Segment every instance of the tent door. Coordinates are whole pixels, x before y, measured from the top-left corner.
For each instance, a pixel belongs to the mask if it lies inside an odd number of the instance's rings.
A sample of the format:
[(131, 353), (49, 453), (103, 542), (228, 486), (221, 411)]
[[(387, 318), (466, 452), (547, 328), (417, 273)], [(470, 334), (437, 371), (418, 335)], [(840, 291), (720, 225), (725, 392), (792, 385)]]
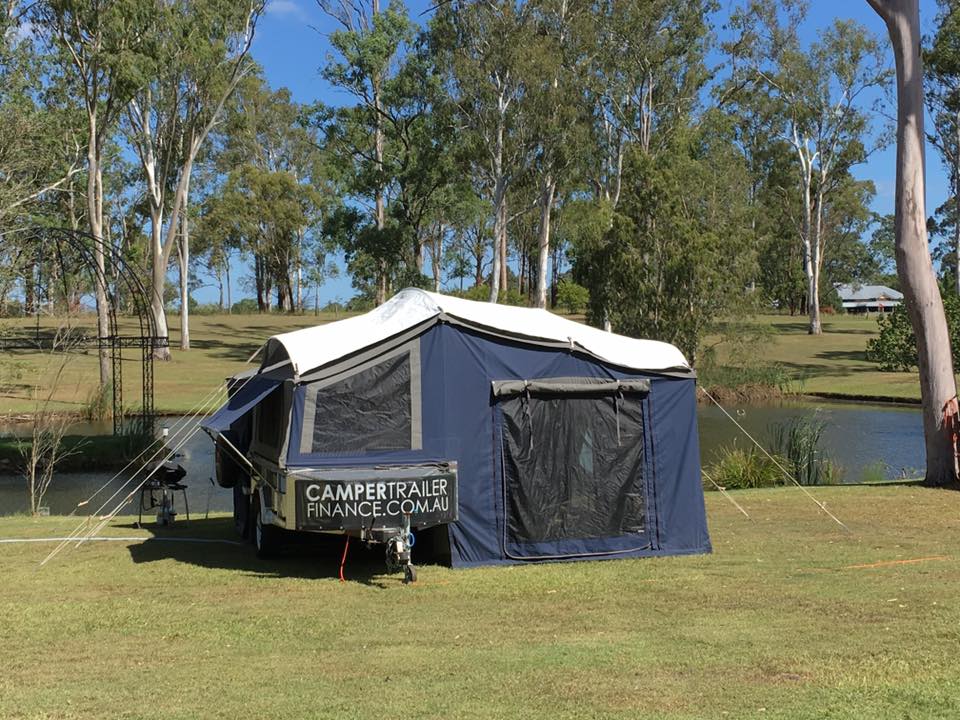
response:
[[(503, 500), (503, 548), (508, 557), (519, 559), (540, 559), (620, 553), (649, 547), (646, 518), (644, 405), (649, 385), (639, 384), (597, 383), (586, 378), (579, 387), (571, 378), (553, 386), (537, 380), (496, 388)], [(616, 546), (607, 553), (603, 549)]]

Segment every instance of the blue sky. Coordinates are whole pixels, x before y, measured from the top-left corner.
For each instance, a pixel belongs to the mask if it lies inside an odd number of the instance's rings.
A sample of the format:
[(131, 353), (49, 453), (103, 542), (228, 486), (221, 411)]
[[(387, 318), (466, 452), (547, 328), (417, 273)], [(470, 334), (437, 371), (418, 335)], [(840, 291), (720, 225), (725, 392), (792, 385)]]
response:
[[(258, 27), (252, 54), (264, 68), (266, 76), (273, 88), (288, 87), (296, 101), (304, 103), (320, 100), (330, 104), (347, 102), (346, 96), (327, 85), (319, 74), (329, 51), (327, 34), (336, 29), (335, 23), (320, 10), (314, 0), (272, 0)], [(883, 23), (864, 0), (811, 0), (809, 14), (802, 30), (804, 42), (814, 39), (818, 30), (827, 26), (839, 17), (854, 19), (882, 38), (885, 47), (889, 47)], [(859, 178), (874, 180), (877, 192), (873, 207), (877, 213), (893, 212), (895, 169), (895, 150), (892, 145), (873, 154), (867, 162), (854, 170)], [(927, 165), (927, 209), (929, 214), (948, 196), (946, 175), (933, 148), (928, 148)], [(354, 294), (348, 276), (328, 282), (321, 292), (321, 303), (332, 300), (345, 300)], [(422, 22), (426, 21), (433, 3), (413, 0), (406, 3), (411, 16)], [(936, 0), (920, 0), (921, 19), (925, 29), (931, 27), (936, 13)], [(736, 0), (721, 0), (721, 9), (714, 21), (718, 27), (736, 4)], [(198, 299), (203, 303), (215, 299), (213, 288), (198, 291)], [(250, 294), (234, 287), (234, 299)], [(896, 109), (891, 107), (888, 112), (893, 115)]]

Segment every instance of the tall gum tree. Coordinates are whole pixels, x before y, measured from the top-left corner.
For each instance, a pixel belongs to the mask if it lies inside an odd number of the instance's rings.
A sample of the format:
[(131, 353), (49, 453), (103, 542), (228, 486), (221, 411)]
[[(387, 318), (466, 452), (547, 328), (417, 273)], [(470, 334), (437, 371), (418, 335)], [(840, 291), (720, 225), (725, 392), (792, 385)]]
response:
[[(388, 193), (391, 180), (386, 156), (388, 152), (386, 127), (390, 116), (384, 102), (385, 86), (395, 74), (405, 47), (412, 40), (413, 26), (401, 1), (393, 0), (383, 9), (380, 1), (318, 0), (319, 7), (340, 25), (340, 29), (330, 35), (330, 42), (339, 58), (330, 57), (323, 71), (324, 77), (332, 84), (349, 92), (359, 103), (356, 107), (343, 110), (337, 117), (344, 125), (337, 134), (346, 156), (350, 157), (352, 186), (351, 190), (359, 196), (372, 199), (372, 217), (378, 241), (374, 245), (389, 244), (387, 227)], [(375, 301), (379, 305), (386, 300), (390, 290), (390, 263), (384, 252), (375, 258), (376, 278)]]
[(929, 112), (934, 125), (934, 133), (930, 134), (948, 175), (950, 196), (944, 206), (936, 211), (944, 225), (951, 230), (951, 241), (954, 260), (953, 269), (955, 291), (960, 294), (960, 217), (960, 6), (952, 0), (939, 0), (940, 11), (937, 31), (923, 57), (926, 80), (926, 95)]
[(778, 6), (760, 1), (750, 3), (744, 12), (736, 14), (731, 21), (739, 36), (733, 46), (740, 67), (732, 83), (762, 91), (752, 95), (769, 107), (767, 113), (774, 124), (773, 131), (792, 148), (798, 162), (796, 188), (802, 204), (798, 238), (802, 248), (803, 268), (807, 283), (808, 333), (821, 335), (820, 282), (826, 237), (822, 214), (830, 198), (854, 166), (863, 162), (879, 144), (874, 138), (871, 112), (863, 106), (871, 92), (886, 85), (890, 77), (877, 42), (863, 27), (851, 21), (839, 20), (819, 34), (818, 40), (805, 50), (800, 43), (796, 29), (805, 12), (806, 3), (788, 1), (785, 22)]
[[(195, 1), (177, 0), (163, 7), (163, 21), (154, 33), (158, 63), (154, 73), (128, 104), (128, 136), (139, 158), (149, 207), (150, 231), (151, 308), (158, 333), (165, 338), (169, 335), (163, 296), (172, 251), (179, 244), (184, 265), (189, 263), (189, 239), (182, 216), (187, 211), (191, 175), (197, 156), (215, 125), (219, 122), (225, 105), (240, 81), (253, 67), (249, 51), (264, 4), (263, 0), (201, 0)], [(181, 349), (189, 349), (188, 303), (181, 306)], [(158, 359), (170, 359), (169, 348), (157, 349)], [(189, 277), (188, 268), (181, 268), (182, 283)], [(168, 218), (164, 230), (165, 212)]]
[[(47, 0), (34, 5), (30, 18), (36, 28), (48, 39), (64, 78), (83, 109), (86, 122), (86, 216), (90, 233), (95, 239), (93, 253), (97, 268), (94, 292), (96, 301), (98, 337), (109, 336), (104, 242), (104, 154), (126, 103), (145, 82), (155, 65), (150, 29), (156, 18), (154, 4), (148, 0)], [(103, 389), (110, 381), (110, 364), (107, 348), (99, 350), (100, 385)]]
[(457, 107), (457, 132), (473, 176), (477, 178), (480, 192), (491, 205), (493, 218), (490, 302), (497, 302), (502, 290), (506, 290), (507, 268), (508, 228), (511, 218), (508, 208), (509, 193), (526, 168), (530, 147), (525, 133), (529, 128), (523, 117), (528, 101), (525, 77), (530, 58), (529, 49), (532, 42), (529, 4), (518, 5), (500, 0), (479, 3), (454, 0), (440, 6), (431, 25), (431, 41), (446, 73), (446, 86)]
[(956, 387), (950, 342), (943, 304), (934, 273), (927, 240), (925, 200), (924, 113), (923, 68), (920, 54), (921, 36), (918, 0), (866, 0), (886, 24), (893, 49), (896, 65), (897, 102), (895, 224), (895, 249), (897, 269), (908, 313), (917, 341), (926, 455), (926, 484), (958, 487), (957, 449), (954, 434), (957, 430), (958, 418)]
[[(621, 2), (617, 0), (603, 0), (596, 5), (594, 22), (577, 25), (582, 63), (586, 67), (582, 107), (588, 114), (592, 137), (586, 157), (585, 174), (599, 210), (611, 222), (622, 197), (624, 164), (632, 151), (655, 159), (669, 145), (674, 135), (686, 129), (690, 117), (698, 106), (702, 88), (709, 76), (703, 60), (711, 42), (708, 19), (717, 6), (713, 0), (651, 0), (644, 2)], [(614, 329), (609, 318), (617, 305), (626, 300), (600, 275), (591, 289), (591, 316), (608, 330)]]

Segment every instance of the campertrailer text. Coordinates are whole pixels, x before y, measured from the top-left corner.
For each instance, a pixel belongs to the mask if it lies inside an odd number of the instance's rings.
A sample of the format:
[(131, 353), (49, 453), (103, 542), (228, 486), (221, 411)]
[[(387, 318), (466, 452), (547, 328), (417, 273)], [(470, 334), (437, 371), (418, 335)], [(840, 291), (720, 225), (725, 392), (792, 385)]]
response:
[(385, 526), (398, 523), (406, 515), (413, 516), (418, 522), (441, 522), (454, 513), (456, 500), (454, 477), (446, 475), (409, 479), (379, 479), (375, 481), (357, 481), (313, 480), (299, 481), (297, 489), (297, 512), (298, 526), (305, 529), (335, 529), (355, 527)]

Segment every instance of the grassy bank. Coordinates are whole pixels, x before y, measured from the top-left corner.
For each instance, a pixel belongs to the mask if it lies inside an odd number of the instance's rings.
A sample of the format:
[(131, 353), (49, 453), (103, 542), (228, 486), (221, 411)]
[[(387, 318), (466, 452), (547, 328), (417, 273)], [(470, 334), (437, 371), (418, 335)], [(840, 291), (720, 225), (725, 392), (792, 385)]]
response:
[(779, 366), (790, 381), (790, 389), (794, 392), (842, 398), (870, 398), (905, 401), (920, 401), (918, 374), (881, 372), (875, 364), (866, 360), (866, 345), (868, 340), (878, 335), (876, 316), (856, 315), (824, 315), (823, 327), (824, 333), (820, 336), (807, 335), (807, 324), (804, 318), (774, 315), (756, 317), (755, 322), (770, 328), (768, 339), (756, 347), (756, 359), (761, 362)]
[[(148, 443), (136, 436), (96, 435), (92, 436), (68, 435), (63, 438), (60, 453), (61, 457), (56, 466), (58, 472), (110, 471), (122, 468), (132, 459), (138, 456)], [(21, 440), (9, 437), (0, 437), (0, 473), (21, 473), (24, 461), (21, 446), (22, 441), (28, 443), (28, 437)]]
[[(345, 585), (334, 580), (340, 549), (270, 562), (258, 561), (246, 547), (155, 542), (90, 544), (36, 571), (50, 544), (1, 545), (0, 642), (9, 650), (0, 682), (0, 718), (226, 718), (245, 717), (618, 718), (939, 718), (960, 716), (960, 556), (960, 493), (905, 487), (818, 488), (816, 493), (852, 528), (845, 533), (796, 490), (739, 491), (735, 496), (753, 516), (748, 521), (715, 492), (706, 498), (715, 553), (708, 556), (465, 570), (425, 567), (414, 587), (380, 574), (379, 553), (366, 562), (351, 548)], [(73, 525), (64, 518), (0, 520), (0, 536), (59, 535)], [(228, 519), (179, 522), (167, 533), (183, 536), (229, 537)], [(122, 522), (107, 531), (117, 535), (149, 535)]]
[[(191, 351), (179, 351), (179, 319), (171, 315), (171, 361), (155, 363), (155, 404), (159, 412), (172, 414), (188, 412), (220, 385), (225, 377), (249, 367), (247, 360), (269, 336), (337, 319), (333, 314), (293, 316), (278, 315), (216, 315), (191, 317)], [(0, 416), (13, 416), (30, 413), (33, 407), (30, 397), (31, 384), (38, 375), (51, 375), (49, 359), (41, 353), (26, 351), (8, 352), (2, 361), (9, 368), (0, 391)], [(96, 353), (72, 355), (56, 396), (58, 408), (68, 412), (84, 413), (90, 402), (90, 391), (98, 376)], [(126, 350), (123, 371), (124, 397), (135, 404), (140, 393), (141, 369), (139, 351)]]
[[(876, 318), (861, 316), (825, 316), (823, 336), (807, 336), (804, 318), (764, 314), (753, 321), (769, 330), (767, 337), (749, 352), (757, 367), (746, 370), (727, 367), (713, 373), (724, 385), (742, 378), (758, 380), (758, 386), (748, 393), (748, 397), (762, 398), (772, 376), (788, 392), (859, 398), (882, 398), (912, 401), (920, 399), (916, 373), (883, 373), (865, 359), (866, 341), (877, 334)], [(183, 413), (193, 408), (229, 375), (245, 368), (249, 356), (271, 335), (334, 320), (335, 316), (328, 314), (319, 316), (253, 315), (197, 316), (191, 320), (192, 351), (178, 350), (178, 318), (171, 316), (172, 361), (156, 363), (156, 407), (163, 413)], [(14, 416), (31, 412), (30, 389), (35, 379), (50, 374), (49, 364), (42, 354), (26, 351), (8, 352), (0, 363), (0, 416)], [(90, 390), (97, 376), (95, 354), (78, 354), (73, 356), (57, 394), (58, 408), (82, 414), (90, 403)], [(126, 351), (124, 367), (124, 396), (130, 400), (139, 397), (140, 361), (137, 353)], [(721, 346), (719, 355), (721, 365), (728, 361)]]

